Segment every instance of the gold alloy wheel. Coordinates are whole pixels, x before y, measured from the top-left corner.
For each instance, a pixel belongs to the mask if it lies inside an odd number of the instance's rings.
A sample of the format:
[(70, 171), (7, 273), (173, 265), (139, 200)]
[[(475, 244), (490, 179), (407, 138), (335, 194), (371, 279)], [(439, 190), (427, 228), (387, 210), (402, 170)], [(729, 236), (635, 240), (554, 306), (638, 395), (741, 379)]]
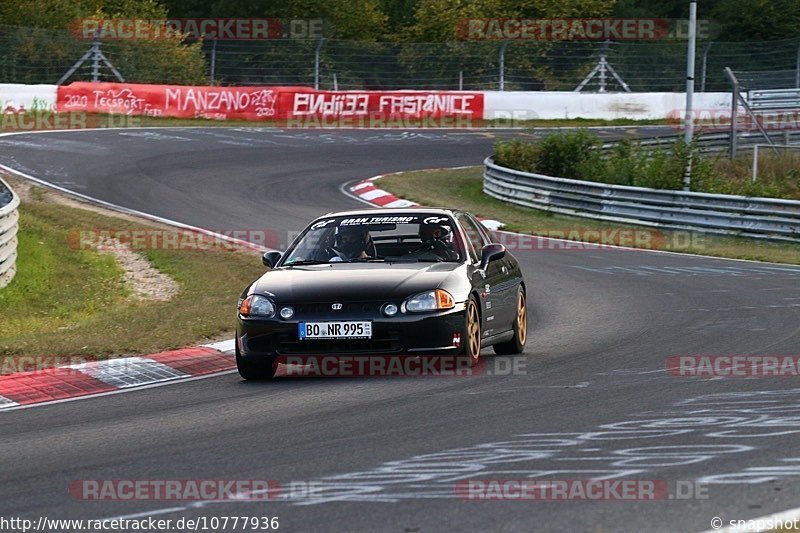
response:
[(480, 352), (480, 345), (481, 341), (480, 334), (480, 321), (478, 313), (477, 306), (473, 300), (470, 300), (468, 307), (468, 315), (467, 330), (468, 354), (474, 362), (478, 359)]
[(527, 330), (527, 309), (525, 299), (525, 294), (523, 290), (519, 290), (517, 320), (517, 333), (519, 344), (524, 346), (526, 340)]

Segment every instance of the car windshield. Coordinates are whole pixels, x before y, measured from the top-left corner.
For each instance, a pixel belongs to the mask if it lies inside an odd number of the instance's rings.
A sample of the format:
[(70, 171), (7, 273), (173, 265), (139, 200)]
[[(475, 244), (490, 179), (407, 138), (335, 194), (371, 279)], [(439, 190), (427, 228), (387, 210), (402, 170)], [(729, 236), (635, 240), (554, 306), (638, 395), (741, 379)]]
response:
[(287, 252), (282, 266), (346, 262), (461, 262), (465, 256), (463, 243), (449, 216), (422, 214), (368, 215), (323, 218), (311, 224), (301, 237)]

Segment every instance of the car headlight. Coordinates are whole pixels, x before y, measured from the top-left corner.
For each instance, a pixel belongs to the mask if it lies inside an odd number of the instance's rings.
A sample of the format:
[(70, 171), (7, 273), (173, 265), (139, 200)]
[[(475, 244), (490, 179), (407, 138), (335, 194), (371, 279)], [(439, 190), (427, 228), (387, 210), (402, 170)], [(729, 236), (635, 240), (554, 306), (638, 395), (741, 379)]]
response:
[(440, 289), (424, 292), (408, 298), (403, 304), (404, 309), (410, 312), (414, 312), (440, 310), (450, 309), (455, 306), (454, 299), (447, 291)]
[(263, 296), (257, 295), (251, 295), (244, 299), (239, 307), (239, 311), (242, 315), (246, 316), (270, 318), (275, 315), (275, 306), (271, 300)]

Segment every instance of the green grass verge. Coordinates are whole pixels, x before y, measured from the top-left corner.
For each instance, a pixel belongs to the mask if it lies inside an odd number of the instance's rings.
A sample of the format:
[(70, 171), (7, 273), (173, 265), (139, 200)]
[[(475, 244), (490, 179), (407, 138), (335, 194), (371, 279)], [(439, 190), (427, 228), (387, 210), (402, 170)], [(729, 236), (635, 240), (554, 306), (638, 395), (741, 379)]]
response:
[(143, 252), (156, 268), (176, 280), (180, 286), (180, 293), (169, 302), (147, 301), (133, 298), (122, 278), (123, 272), (112, 256), (76, 246), (76, 231), (102, 229), (135, 230), (165, 228), (53, 202), (53, 193), (32, 188), (33, 195), (22, 202), (18, 250), (18, 271), (9, 286), (0, 291), (0, 358), (19, 356), (77, 356), (89, 358), (148, 353), (209, 341), (231, 334), (235, 321), (235, 306), (240, 291), (264, 271), (257, 254), (251, 252), (223, 251), (150, 250)]
[[(380, 180), (379, 186), (399, 197), (427, 205), (463, 209), (482, 217), (499, 220), (507, 224), (506, 229), (528, 234), (569, 238), (574, 235), (581, 241), (587, 230), (604, 230), (610, 235), (615, 230), (635, 230), (639, 233), (649, 233), (654, 238), (641, 240), (639, 247), (660, 249), (729, 258), (800, 264), (800, 245), (757, 241), (750, 239), (673, 231), (665, 231), (637, 226), (598, 221), (577, 217), (563, 216), (502, 202), (483, 193), (482, 167), (472, 167), (468, 169), (450, 170), (417, 171), (387, 176)], [(620, 243), (636, 247), (636, 241)]]

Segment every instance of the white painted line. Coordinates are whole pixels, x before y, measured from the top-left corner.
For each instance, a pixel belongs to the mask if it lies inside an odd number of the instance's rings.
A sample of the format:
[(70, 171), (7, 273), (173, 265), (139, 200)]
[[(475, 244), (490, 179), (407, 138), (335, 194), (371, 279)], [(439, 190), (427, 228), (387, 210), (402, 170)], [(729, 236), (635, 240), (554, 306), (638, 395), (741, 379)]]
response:
[(149, 517), (180, 512), (188, 510), (191, 506), (187, 505), (186, 506), (165, 508), (133, 514), (101, 519), (93, 519), (102, 522), (108, 522), (126, 520), (134, 520)]
[[(20, 177), (59, 191), (68, 195), (79, 198), (96, 205), (100, 205), (115, 211), (143, 218), (168, 225), (197, 232), (256, 250), (267, 251), (276, 251), (271, 249), (205, 229), (139, 211), (101, 200), (68, 189), (14, 169), (0, 163), (0, 169)], [(0, 134), (1, 137), (9, 134)]]
[(188, 375), (162, 363), (150, 359), (139, 357), (113, 359), (102, 361), (96, 361), (67, 366), (72, 368), (119, 389), (138, 387), (144, 385), (188, 377)]
[(390, 195), (390, 193), (386, 191), (379, 189), (375, 189), (359, 195), (362, 199), (369, 201), (376, 198)]
[[(800, 508), (794, 508), (785, 511), (752, 519), (744, 520), (743, 525), (738, 525), (734, 526), (730, 525), (721, 529), (709, 529), (703, 533), (754, 533), (778, 530), (783, 530), (782, 525), (794, 525), (795, 521), (800, 520)], [(720, 525), (730, 524), (730, 520), (722, 523)], [(789, 527), (785, 529), (793, 529), (793, 527)]]
[(217, 350), (224, 353), (233, 352), (235, 349), (235, 339), (230, 339), (222, 341), (203, 345), (201, 346)]
[(111, 518), (103, 518), (91, 519), (93, 520), (97, 520), (101, 522), (110, 522), (122, 520), (136, 520), (140, 518), (145, 518), (149, 516), (156, 516), (164, 514), (171, 514), (189, 510), (192, 505), (185, 505), (182, 507), (168, 507), (164, 509), (156, 509), (152, 511), (146, 511), (139, 513), (120, 516), (116, 516)]
[(558, 242), (577, 244), (584, 246), (595, 244), (598, 248), (611, 249), (615, 249), (638, 252), (675, 255), (686, 257), (711, 259), (725, 261), (764, 264), (771, 265), (790, 266), (793, 264), (761, 261), (755, 260), (739, 259), (688, 253), (644, 248), (636, 248), (624, 246), (608, 244), (585, 243), (581, 241), (574, 241), (565, 239), (506, 231), (502, 232), (509, 235), (535, 237)]
[(15, 402), (9, 399), (2, 396), (0, 396), (0, 410), (20, 405)]

